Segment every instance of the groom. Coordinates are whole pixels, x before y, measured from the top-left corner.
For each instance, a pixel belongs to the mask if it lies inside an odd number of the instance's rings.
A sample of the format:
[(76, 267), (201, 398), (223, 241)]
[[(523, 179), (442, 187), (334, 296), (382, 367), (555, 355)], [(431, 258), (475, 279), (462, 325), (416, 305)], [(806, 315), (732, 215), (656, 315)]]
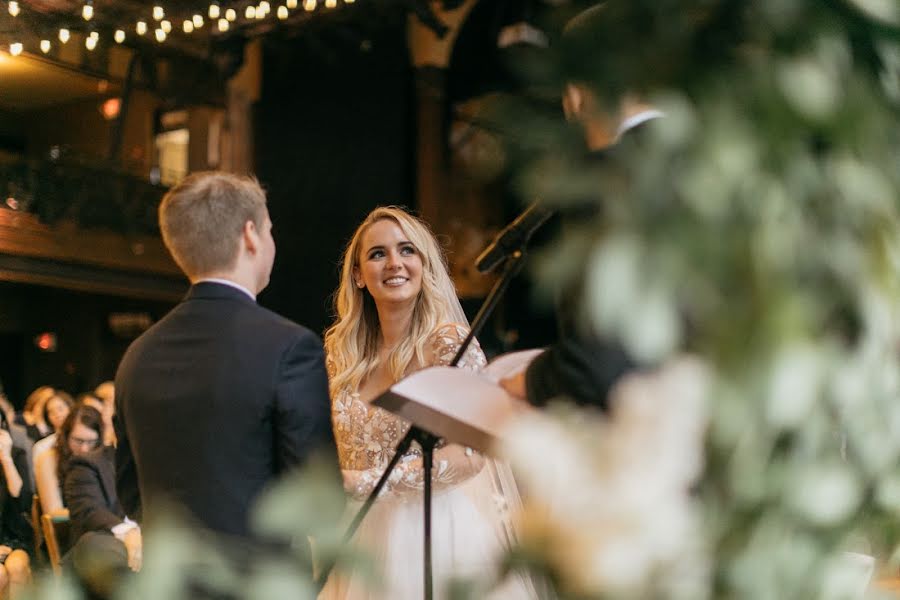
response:
[(166, 194), (159, 208), (159, 221), (164, 243), (193, 285), (182, 302), (128, 347), (116, 375), (117, 492), (126, 514), (148, 518), (159, 513), (162, 500), (181, 506), (205, 528), (241, 539), (251, 538), (247, 513), (261, 490), (282, 474), (316, 456), (323, 457), (338, 479), (336, 449), (331, 425), (328, 386), (321, 342), (311, 331), (257, 305), (255, 296), (268, 284), (276, 251), (264, 193), (255, 179), (218, 172), (194, 173)]

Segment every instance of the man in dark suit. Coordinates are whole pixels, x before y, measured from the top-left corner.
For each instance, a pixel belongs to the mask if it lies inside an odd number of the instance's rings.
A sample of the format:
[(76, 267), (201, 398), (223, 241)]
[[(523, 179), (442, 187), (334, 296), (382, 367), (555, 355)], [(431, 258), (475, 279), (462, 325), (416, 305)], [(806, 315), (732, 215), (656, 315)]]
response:
[[(557, 307), (559, 339), (531, 363), (526, 370), (499, 383), (509, 392), (540, 408), (555, 398), (564, 398), (582, 406), (594, 406), (606, 411), (610, 391), (622, 377), (640, 366), (617, 341), (600, 336), (586, 327), (580, 303), (584, 296), (583, 278), (564, 294), (567, 302)], [(567, 76), (562, 95), (562, 104), (566, 118), (580, 129), (585, 145), (584, 161), (586, 169), (612, 159), (621, 145), (640, 143), (641, 131), (663, 115), (626, 86), (612, 84), (601, 92), (588, 82), (592, 75), (580, 69), (590, 69), (590, 61), (580, 60), (574, 69), (563, 67)], [(609, 29), (620, 16), (628, 1), (610, 0), (598, 4), (582, 12), (567, 24), (561, 41), (570, 55), (579, 56), (592, 55), (587, 51), (594, 48), (599, 30)], [(582, 203), (567, 207), (562, 216), (563, 226), (584, 222), (595, 217), (600, 204), (599, 198), (588, 198)], [(627, 43), (642, 44), (644, 40), (632, 40), (626, 34)], [(608, 36), (599, 36), (612, 45)]]
[(248, 522), (249, 509), (262, 490), (279, 476), (319, 455), (332, 465), (336, 480), (340, 476), (330, 417), (330, 401), (321, 340), (309, 330), (257, 305), (255, 297), (268, 283), (275, 252), (265, 195), (255, 179), (218, 172), (194, 173), (165, 195), (158, 210), (164, 244), (193, 284), (183, 302), (132, 343), (122, 359), (116, 378), (117, 490), (125, 513), (147, 520), (172, 503), (183, 508), (204, 528), (239, 539), (253, 539)]

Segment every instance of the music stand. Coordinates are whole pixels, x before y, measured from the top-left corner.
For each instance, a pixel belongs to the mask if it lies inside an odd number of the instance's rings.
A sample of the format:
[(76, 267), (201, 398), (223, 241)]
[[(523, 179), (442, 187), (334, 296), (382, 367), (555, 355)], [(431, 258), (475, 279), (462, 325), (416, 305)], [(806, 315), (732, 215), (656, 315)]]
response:
[[(380, 478), (349, 525), (343, 539), (344, 544), (348, 543), (371, 508), (399, 460), (406, 454), (414, 440), (422, 447), (424, 477), (423, 478), (424, 532), (424, 600), (433, 600), (433, 582), (431, 552), (431, 507), (432, 487), (431, 476), (434, 449), (440, 437), (414, 423), (395, 448), (394, 455)], [(522, 247), (512, 252), (503, 262), (503, 271), (473, 321), (470, 330), (449, 366), (454, 368), (464, 355), (472, 341), (481, 330), (513, 278), (522, 268), (525, 256), (524, 245), (528, 239), (522, 239)], [(407, 398), (396, 395), (389, 390), (371, 402), (391, 411), (391, 407), (411, 412), (413, 406)], [(453, 434), (467, 429), (478, 429), (471, 423), (463, 423), (444, 419), (426, 420), (429, 425)], [(336, 563), (332, 561), (323, 568), (317, 587), (321, 591)], [(412, 416), (417, 418), (429, 413), (414, 409)], [(445, 437), (452, 442), (461, 441), (450, 437)]]

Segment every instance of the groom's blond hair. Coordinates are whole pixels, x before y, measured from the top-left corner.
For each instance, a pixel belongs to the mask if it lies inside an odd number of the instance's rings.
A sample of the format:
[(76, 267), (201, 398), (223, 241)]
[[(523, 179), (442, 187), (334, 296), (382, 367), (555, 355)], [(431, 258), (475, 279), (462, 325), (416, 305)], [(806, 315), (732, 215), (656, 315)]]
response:
[(236, 266), (240, 237), (247, 222), (251, 220), (258, 229), (262, 227), (266, 213), (266, 195), (255, 178), (222, 172), (207, 171), (191, 174), (164, 196), (158, 209), (159, 223), (163, 241), (178, 265), (191, 280), (215, 273), (227, 272)]

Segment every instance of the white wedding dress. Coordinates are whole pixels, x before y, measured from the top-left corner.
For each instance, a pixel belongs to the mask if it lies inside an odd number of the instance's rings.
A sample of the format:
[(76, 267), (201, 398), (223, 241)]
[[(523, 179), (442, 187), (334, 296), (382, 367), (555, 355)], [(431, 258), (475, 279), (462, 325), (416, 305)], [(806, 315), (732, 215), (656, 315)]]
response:
[[(435, 599), (445, 598), (447, 584), (451, 578), (485, 578), (492, 574), (498, 558), (511, 543), (513, 534), (509, 512), (520, 502), (507, 466), (464, 447), (448, 443), (438, 448), (434, 453), (432, 520), (432, 555)], [(423, 474), (420, 449), (415, 445), (400, 461), (351, 542), (374, 560), (384, 585), (377, 589), (359, 573), (333, 572), (318, 600), (420, 600), (423, 596)], [(352, 497), (349, 510), (354, 513), (374, 487), (393, 455), (394, 448), (409, 429), (408, 422), (361, 400), (355, 390), (335, 390), (332, 401), (332, 416), (345, 487)], [(451, 362), (467, 333), (463, 326), (452, 324), (441, 327), (429, 338), (435, 365), (446, 365)], [(518, 575), (509, 577), (488, 597), (492, 599), (528, 599), (537, 597), (530, 582)], [(458, 366), (474, 370), (484, 369), (487, 359), (474, 341)]]

